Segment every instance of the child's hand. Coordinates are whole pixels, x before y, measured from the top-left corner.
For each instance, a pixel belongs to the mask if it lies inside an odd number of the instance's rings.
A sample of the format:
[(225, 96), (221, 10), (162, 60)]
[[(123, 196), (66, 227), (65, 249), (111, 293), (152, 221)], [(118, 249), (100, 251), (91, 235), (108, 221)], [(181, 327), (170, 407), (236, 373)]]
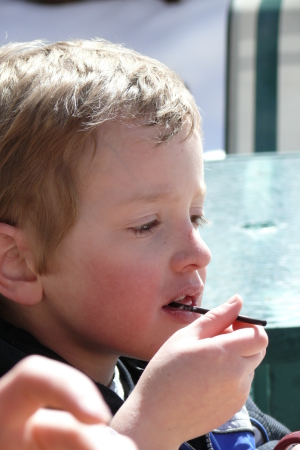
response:
[[(109, 410), (99, 393), (95, 385), (82, 373), (66, 365), (37, 356), (33, 356), (23, 360), (1, 379), (0, 384), (0, 448), (12, 450), (51, 450), (55, 449), (64, 450), (137, 450), (136, 446), (127, 438), (113, 435), (106, 425), (111, 417)], [(40, 409), (45, 406), (56, 409)]]
[(266, 333), (262, 327), (241, 325), (229, 332), (228, 328), (235, 320), (241, 309), (242, 301), (239, 296), (234, 296), (226, 303), (212, 310), (187, 327), (176, 332), (161, 348), (150, 362), (135, 389), (125, 404), (119, 411), (113, 420), (113, 427), (123, 433), (132, 437), (142, 450), (178, 449), (182, 442), (204, 434), (226, 422), (243, 406), (248, 396), (255, 369), (263, 359), (268, 341)]

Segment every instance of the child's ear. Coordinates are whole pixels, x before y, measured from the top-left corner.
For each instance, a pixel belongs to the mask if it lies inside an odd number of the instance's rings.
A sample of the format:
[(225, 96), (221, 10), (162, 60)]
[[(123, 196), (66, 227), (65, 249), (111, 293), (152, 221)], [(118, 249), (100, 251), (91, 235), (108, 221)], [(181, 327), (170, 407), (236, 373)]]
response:
[(23, 230), (8, 224), (0, 223), (0, 292), (3, 296), (20, 304), (25, 305), (35, 305), (42, 299), (43, 293), (43, 289), (40, 277), (35, 272), (34, 268), (33, 257), (26, 234)]

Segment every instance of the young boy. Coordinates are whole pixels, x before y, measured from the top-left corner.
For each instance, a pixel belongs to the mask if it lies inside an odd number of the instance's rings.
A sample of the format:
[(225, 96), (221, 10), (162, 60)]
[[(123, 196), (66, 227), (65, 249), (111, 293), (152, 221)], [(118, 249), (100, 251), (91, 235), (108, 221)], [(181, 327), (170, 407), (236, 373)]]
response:
[(1, 49), (0, 198), (0, 228), (1, 356), (2, 374), (28, 354), (38, 354), (69, 363), (86, 374), (96, 382), (115, 416), (109, 426), (133, 439), (141, 450), (163, 450), (221, 448), (273, 448), (276, 443), (263, 445), (268, 440), (277, 440), (288, 431), (282, 427), (272, 433), (269, 420), (248, 400), (251, 413), (261, 417), (265, 427), (250, 420), (245, 404), (255, 369), (265, 354), (267, 337), (262, 327), (238, 325), (235, 320), (243, 304), (237, 295), (204, 317), (169, 306), (172, 301), (200, 306), (210, 253), (197, 230), (205, 221), (203, 214), (205, 191), (199, 114), (193, 98), (176, 75), (162, 64), (124, 48), (102, 41), (73, 41), (46, 45), (41, 43), (11, 44)]

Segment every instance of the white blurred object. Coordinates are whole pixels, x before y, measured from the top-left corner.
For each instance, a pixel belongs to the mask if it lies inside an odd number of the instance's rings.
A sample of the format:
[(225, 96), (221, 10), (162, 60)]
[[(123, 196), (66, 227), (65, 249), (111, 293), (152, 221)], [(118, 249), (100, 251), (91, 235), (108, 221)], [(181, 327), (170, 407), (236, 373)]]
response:
[(226, 154), (224, 150), (220, 149), (215, 149), (217, 150), (209, 150), (211, 151), (204, 152), (203, 157), (204, 161), (211, 161), (222, 160), (226, 158)]

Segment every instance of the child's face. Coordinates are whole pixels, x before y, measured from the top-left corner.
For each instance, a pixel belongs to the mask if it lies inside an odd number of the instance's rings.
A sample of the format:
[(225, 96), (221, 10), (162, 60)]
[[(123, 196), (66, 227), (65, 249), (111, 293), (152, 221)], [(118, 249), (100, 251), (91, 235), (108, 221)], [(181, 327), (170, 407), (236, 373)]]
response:
[(196, 314), (166, 308), (170, 302), (182, 297), (181, 301), (200, 305), (206, 276), (206, 267), (210, 260), (210, 252), (202, 240), (197, 230), (203, 211), (205, 188), (203, 173), (202, 150), (199, 135), (195, 132), (191, 138), (182, 142), (186, 134), (181, 134), (165, 144), (157, 146), (145, 138), (155, 137), (156, 128), (131, 128), (114, 124), (99, 134), (101, 145), (97, 149), (91, 164), (86, 164), (83, 169), (79, 219), (61, 245), (59, 252), (59, 272), (43, 277), (44, 293), (49, 305), (49, 310), (59, 326), (63, 327), (65, 336), (79, 342), (90, 350), (107, 355), (124, 355), (149, 360), (169, 336), (197, 318)]

